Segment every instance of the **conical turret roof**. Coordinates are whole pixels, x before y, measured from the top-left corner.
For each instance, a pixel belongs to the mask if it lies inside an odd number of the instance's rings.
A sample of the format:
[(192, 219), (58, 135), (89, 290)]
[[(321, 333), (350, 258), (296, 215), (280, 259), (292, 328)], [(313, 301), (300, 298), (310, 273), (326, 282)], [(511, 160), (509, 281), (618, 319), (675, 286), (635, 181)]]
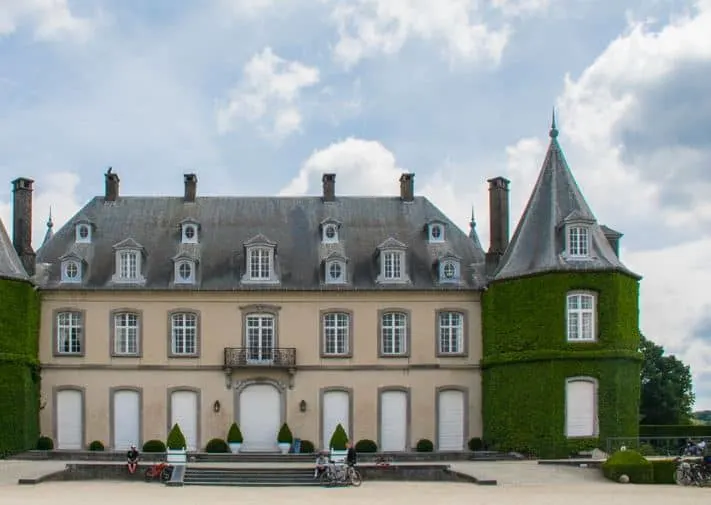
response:
[(30, 280), (14, 248), (7, 232), (1, 220), (0, 221), (0, 278), (23, 280)]

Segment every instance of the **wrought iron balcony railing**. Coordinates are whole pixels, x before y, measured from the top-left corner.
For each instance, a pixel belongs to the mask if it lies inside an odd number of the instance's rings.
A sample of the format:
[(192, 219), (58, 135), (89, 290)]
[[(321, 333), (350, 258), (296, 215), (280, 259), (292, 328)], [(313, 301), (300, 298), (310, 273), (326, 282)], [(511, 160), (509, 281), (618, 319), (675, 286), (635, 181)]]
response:
[(296, 364), (296, 348), (291, 348), (246, 347), (248, 348), (224, 348), (224, 368), (262, 367), (293, 368)]

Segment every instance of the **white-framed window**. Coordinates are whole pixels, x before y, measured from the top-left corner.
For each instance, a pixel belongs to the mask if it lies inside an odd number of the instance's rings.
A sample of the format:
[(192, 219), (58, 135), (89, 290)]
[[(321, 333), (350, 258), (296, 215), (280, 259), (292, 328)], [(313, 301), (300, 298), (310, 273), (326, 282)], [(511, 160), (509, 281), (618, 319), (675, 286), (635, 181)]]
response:
[(577, 292), (567, 294), (567, 340), (573, 342), (596, 341), (596, 297), (594, 293)]
[(194, 223), (185, 223), (181, 225), (182, 231), (182, 243), (191, 244), (195, 244), (199, 242), (198, 233), (198, 226)]
[(171, 354), (176, 356), (187, 355), (196, 355), (198, 351), (198, 318), (195, 313), (187, 312), (175, 313), (171, 315)]
[(428, 225), (428, 241), (432, 243), (440, 243), (445, 241), (445, 228), (443, 224), (438, 222), (433, 222)]
[(91, 225), (87, 223), (80, 223), (76, 225), (75, 232), (75, 243), (91, 243), (92, 233)]
[(271, 277), (271, 261), (272, 251), (270, 248), (262, 247), (256, 247), (249, 250), (249, 275), (251, 280), (269, 280)]
[(195, 281), (195, 262), (188, 260), (180, 260), (175, 263), (175, 269), (174, 276), (176, 284), (193, 284)]
[(566, 404), (565, 408), (566, 420), (566, 437), (570, 438), (589, 437), (594, 437), (598, 436), (598, 388), (597, 379), (590, 377), (574, 377), (566, 379), (565, 400)]
[(452, 259), (448, 259), (440, 262), (440, 269), (439, 274), (440, 282), (458, 282), (460, 278), (460, 262)]
[(141, 261), (140, 252), (136, 250), (125, 249), (123, 250), (118, 250), (116, 254), (117, 262), (115, 279), (120, 282), (126, 282), (137, 281), (141, 279)]
[(443, 355), (454, 354), (462, 354), (464, 351), (464, 317), (462, 313), (451, 311), (442, 311), (438, 313), (438, 353)]
[(57, 354), (75, 355), (83, 353), (83, 325), (82, 314), (79, 312), (68, 311), (66, 312), (61, 312), (57, 314), (56, 329), (57, 333), (56, 338), (57, 349), (56, 350)]
[(270, 362), (274, 360), (274, 353), (276, 341), (276, 331), (275, 316), (271, 314), (248, 314), (245, 319), (246, 333), (247, 360), (251, 362)]
[(345, 282), (346, 278), (346, 264), (341, 261), (332, 260), (327, 262), (325, 266), (325, 278), (327, 284), (341, 284)]
[(347, 355), (349, 352), (350, 314), (341, 312), (331, 312), (323, 315), (323, 355), (332, 356)]
[(325, 243), (336, 243), (339, 241), (338, 232), (338, 225), (335, 223), (326, 223), (323, 227), (323, 232), (322, 241)]
[(61, 268), (61, 278), (62, 282), (69, 283), (80, 283), (82, 279), (82, 266), (80, 261), (76, 260), (67, 260), (62, 263)]
[(381, 326), (381, 354), (386, 355), (401, 355), (407, 353), (407, 329), (408, 322), (407, 314), (402, 312), (387, 312), (382, 315)]
[(382, 271), (383, 279), (388, 280), (399, 280), (402, 278), (403, 270), (403, 252), (399, 251), (384, 251), (382, 258)]
[(408, 274), (406, 251), (407, 253), (407, 245), (390, 236), (384, 242), (377, 246), (379, 273), (376, 280), (377, 283), (407, 283), (411, 281)]
[(126, 312), (124, 313), (118, 313), (114, 315), (114, 354), (119, 355), (134, 355), (138, 354), (139, 344), (139, 315), (135, 313)]
[(589, 256), (590, 252), (590, 228), (587, 226), (569, 225), (567, 229), (567, 248), (568, 256), (572, 258), (584, 258)]

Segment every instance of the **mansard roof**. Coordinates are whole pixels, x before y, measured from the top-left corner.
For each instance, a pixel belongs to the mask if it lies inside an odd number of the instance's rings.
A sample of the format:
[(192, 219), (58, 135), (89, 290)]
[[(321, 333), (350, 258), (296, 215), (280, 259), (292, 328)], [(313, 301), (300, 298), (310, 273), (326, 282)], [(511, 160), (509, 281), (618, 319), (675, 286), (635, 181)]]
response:
[[(558, 134), (554, 118), (550, 134), (551, 140), (538, 178), (530, 198), (507, 249), (494, 276), (496, 280), (552, 271), (619, 271), (638, 277), (624, 266), (613, 250), (595, 216), (585, 199), (569, 167), (557, 138)], [(571, 222), (584, 223), (590, 225), (590, 257), (584, 260), (576, 259), (567, 259), (562, 253), (565, 246), (564, 225)]]
[(4, 278), (8, 279), (23, 280), (30, 280), (14, 248), (6, 230), (0, 219), (0, 279)]
[[(38, 251), (37, 262), (51, 265), (44, 288), (85, 289), (172, 289), (175, 254), (187, 254), (200, 259), (200, 282), (193, 288), (203, 290), (306, 290), (337, 289), (341, 290), (386, 289), (416, 290), (421, 289), (454, 290), (483, 288), (484, 253), (480, 246), (457, 227), (434, 205), (423, 196), (404, 204), (399, 197), (340, 197), (326, 206), (321, 197), (199, 197), (187, 205), (182, 197), (121, 197), (107, 205), (102, 197), (94, 197)], [(439, 286), (432, 272), (432, 262), (423, 225), (431, 219), (438, 219), (448, 225), (447, 244), (456, 255), (462, 258), (461, 267), (464, 284), (459, 286)], [(91, 244), (81, 244), (93, 250), (81, 285), (60, 285), (60, 258), (75, 245), (74, 228), (80, 216), (90, 219), (96, 228)], [(280, 283), (273, 286), (253, 285), (240, 282), (245, 263), (246, 246), (262, 240), (275, 244)], [(116, 266), (113, 247), (130, 237), (146, 250), (142, 268), (147, 282), (139, 287), (113, 285), (110, 280)], [(406, 244), (406, 267), (412, 283), (394, 286), (375, 283), (379, 273), (377, 254), (379, 245), (392, 245), (393, 241)], [(322, 261), (334, 252), (348, 259), (350, 283), (346, 286), (324, 287), (321, 278)], [(188, 217), (197, 220), (201, 227), (199, 245), (188, 249), (180, 244), (179, 224)], [(335, 244), (322, 244), (321, 222), (333, 218), (342, 224)]]

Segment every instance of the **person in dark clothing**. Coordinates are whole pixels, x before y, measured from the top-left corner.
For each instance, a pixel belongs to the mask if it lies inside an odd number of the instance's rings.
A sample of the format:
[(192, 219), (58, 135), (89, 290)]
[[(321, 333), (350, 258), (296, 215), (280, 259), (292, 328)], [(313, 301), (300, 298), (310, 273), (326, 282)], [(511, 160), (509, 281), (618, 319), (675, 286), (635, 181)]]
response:
[(352, 467), (356, 465), (357, 463), (357, 454), (355, 449), (351, 441), (347, 441), (349, 442), (346, 445), (347, 449), (346, 462), (348, 466)]
[(132, 445), (127, 453), (127, 463), (128, 469), (131, 474), (135, 473), (137, 466), (139, 454), (135, 445)]

